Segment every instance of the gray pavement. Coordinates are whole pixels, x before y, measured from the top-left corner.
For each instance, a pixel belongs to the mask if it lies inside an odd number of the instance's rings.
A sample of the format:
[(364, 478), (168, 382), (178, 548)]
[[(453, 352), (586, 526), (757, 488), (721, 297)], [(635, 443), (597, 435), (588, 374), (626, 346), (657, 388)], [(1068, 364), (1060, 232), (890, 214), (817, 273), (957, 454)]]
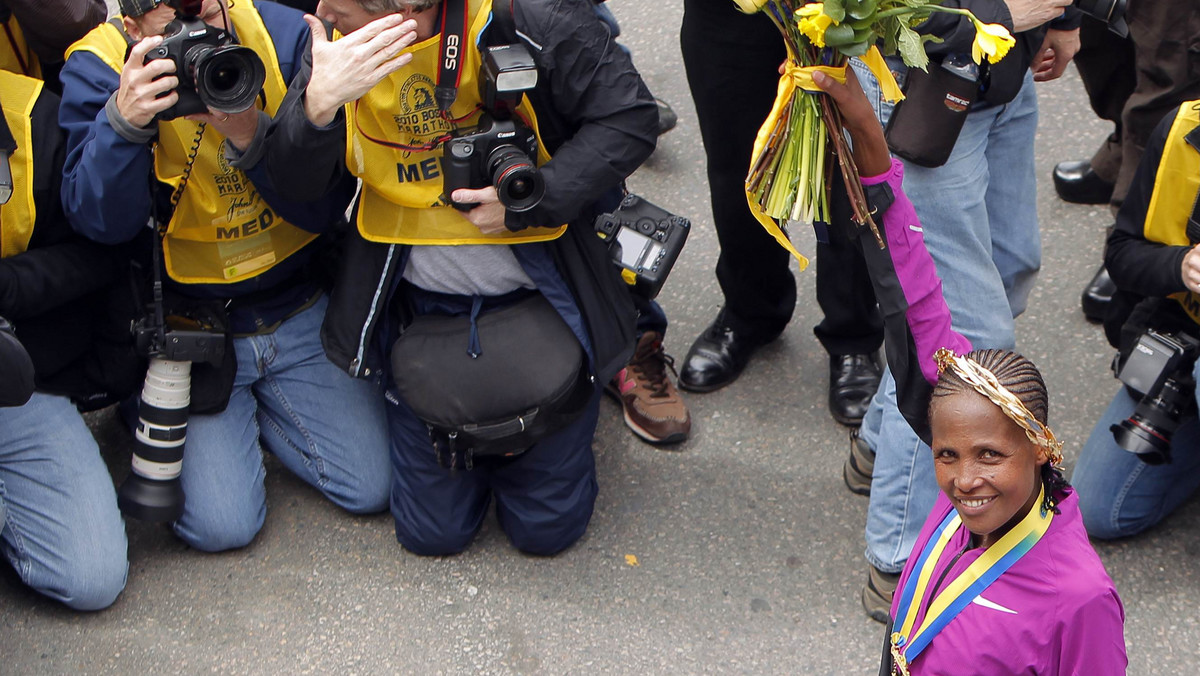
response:
[[(867, 501), (846, 491), (840, 476), (849, 432), (831, 420), (826, 408), (827, 361), (810, 329), (819, 321), (812, 269), (798, 274), (801, 303), (785, 336), (763, 350), (737, 383), (719, 392), (687, 398), (694, 418), (693, 439), (671, 451), (643, 445), (623, 426), (618, 405), (605, 400), (595, 446), (602, 493), (588, 533), (574, 548), (551, 560), (517, 554), (491, 519), (468, 552), (452, 558), (419, 559), (398, 547), (388, 515), (364, 518), (345, 515), (272, 461), (268, 462), (269, 517), (258, 539), (246, 549), (216, 556), (190, 551), (160, 526), (129, 522), (131, 572), (128, 587), (113, 608), (93, 615), (72, 613), (5, 579), (0, 582), (0, 673), (281, 673), (694, 674), (874, 674), (883, 630), (861, 611), (857, 594), (866, 578), (862, 534)], [(1036, 148), (1045, 264), (1028, 312), (1019, 320), (1019, 348), (1041, 365), (1051, 389), (1053, 423), (1072, 461), (1117, 384), (1107, 370), (1111, 353), (1099, 328), (1082, 319), (1077, 294), (1098, 263), (1107, 210), (1058, 202), (1048, 179), (1055, 161), (1088, 157), (1108, 129), (1093, 118), (1073, 69), (1061, 81), (1039, 86), (1043, 117)], [(680, 124), (630, 181), (632, 189), (694, 220), (688, 250), (660, 298), (672, 320), (666, 348), (680, 357), (717, 311), (722, 298), (712, 273), (718, 251), (708, 204), (703, 155), (679, 55), (680, 1), (609, 0), (648, 84), (680, 112)], [(1200, 660), (1200, 504), (1194, 500), (1150, 534), (1097, 548), (1124, 600), (1131, 674), (1193, 674)], [(92, 419), (116, 478), (127, 473), (127, 443), (109, 413)], [(801, 250), (813, 251), (811, 234), (799, 235)]]

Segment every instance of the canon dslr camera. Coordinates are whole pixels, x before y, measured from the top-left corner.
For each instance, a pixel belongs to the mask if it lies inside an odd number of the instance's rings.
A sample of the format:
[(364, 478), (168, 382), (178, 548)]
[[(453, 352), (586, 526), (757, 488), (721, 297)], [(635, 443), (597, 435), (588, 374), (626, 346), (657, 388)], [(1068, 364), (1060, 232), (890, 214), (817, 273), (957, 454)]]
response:
[(634, 194), (627, 194), (615, 212), (601, 214), (596, 218), (594, 226), (599, 237), (607, 243), (612, 259), (622, 270), (622, 276), (639, 294), (649, 299), (656, 297), (684, 246), (690, 227), (690, 220), (674, 215)]
[(185, 313), (163, 313), (160, 298), (150, 313), (136, 322), (133, 328), (136, 345), (151, 358), (140, 398), (130, 473), (118, 490), (118, 505), (125, 516), (151, 522), (171, 522), (181, 517), (185, 503), (185, 494), (180, 480), (191, 397), (191, 370), (193, 362), (221, 363), (225, 349), (226, 322), (223, 316), (202, 307)]
[(226, 114), (242, 112), (252, 107), (265, 82), (265, 68), (261, 59), (253, 50), (238, 44), (229, 31), (204, 23), (199, 17), (203, 0), (166, 0), (166, 4), (176, 11), (176, 18), (167, 25), (162, 43), (146, 55), (145, 64), (157, 59), (171, 59), (175, 64), (179, 84), (176, 89), (179, 98), (176, 104), (158, 114), (155, 119), (167, 120), (212, 110)]
[(1157, 465), (1171, 462), (1170, 449), (1173, 435), (1183, 421), (1195, 413), (1195, 382), (1192, 376), (1192, 369), (1200, 349), (1200, 341), (1184, 333), (1166, 333), (1148, 329), (1139, 338), (1119, 369), (1118, 378), (1141, 398), (1130, 417), (1110, 427), (1115, 440), (1124, 449), (1134, 453), (1147, 464)]
[(516, 212), (528, 211), (541, 202), (545, 191), (544, 179), (536, 164), (538, 145), (535, 131), (516, 116), (515, 110), (524, 92), (532, 89), (538, 83), (536, 66), (527, 48), (522, 43), (489, 47), (484, 50), (479, 82), (484, 109), (476, 126), (454, 131), (444, 145), (442, 160), (444, 191), (448, 203), (464, 212), (478, 205), (473, 203), (457, 203), (449, 198), (456, 189), (479, 189), (490, 185), (496, 188), (499, 200), (508, 210)]

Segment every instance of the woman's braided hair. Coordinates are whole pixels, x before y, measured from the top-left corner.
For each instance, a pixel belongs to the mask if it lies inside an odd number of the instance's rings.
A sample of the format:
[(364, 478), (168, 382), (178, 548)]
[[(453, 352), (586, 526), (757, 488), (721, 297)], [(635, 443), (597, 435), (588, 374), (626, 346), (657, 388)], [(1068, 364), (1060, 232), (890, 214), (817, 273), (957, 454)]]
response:
[[(1013, 351), (1000, 349), (986, 349), (971, 352), (966, 357), (994, 375), (1001, 385), (1019, 399), (1032, 416), (1043, 425), (1048, 425), (1048, 393), (1041, 373), (1029, 359)], [(1050, 461), (1041, 466), (1041, 477), (1045, 490), (1044, 508), (1058, 512), (1054, 495), (1070, 487), (1060, 470)], [(975, 390), (950, 368), (942, 370), (932, 393), (933, 399)]]

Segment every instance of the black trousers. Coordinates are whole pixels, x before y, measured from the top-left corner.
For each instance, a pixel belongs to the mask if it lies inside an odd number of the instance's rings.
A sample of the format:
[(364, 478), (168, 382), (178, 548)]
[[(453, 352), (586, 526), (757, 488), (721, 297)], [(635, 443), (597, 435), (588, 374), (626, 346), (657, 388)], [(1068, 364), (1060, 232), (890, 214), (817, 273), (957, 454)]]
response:
[[(765, 341), (781, 333), (793, 314), (797, 296), (794, 276), (789, 268), (790, 257), (753, 217), (745, 201), (744, 186), (756, 133), (772, 107), (779, 77), (778, 68), (786, 56), (781, 35), (766, 15), (743, 15), (730, 0), (685, 0), (681, 37), (683, 59), (705, 149), (714, 221), (721, 250), (715, 272), (724, 295), (726, 320), (736, 330)], [(830, 355), (858, 354), (876, 351), (882, 343), (883, 327), (865, 264), (848, 236), (849, 214), (839, 173), (835, 178), (842, 198), (833, 197), (834, 224), (829, 227), (829, 242), (816, 245), (817, 299), (825, 317), (813, 330)]]
[(1200, 2), (1173, 0), (1137, 0), (1128, 4), (1129, 37), (1123, 38), (1108, 31), (1104, 23), (1086, 16), (1080, 29), (1081, 49), (1074, 59), (1093, 109), (1100, 118), (1115, 122), (1115, 131), (1092, 157), (1092, 166), (1100, 177), (1115, 184), (1112, 205), (1119, 208), (1128, 190), (1145, 145), (1159, 121), (1183, 102), (1200, 98)]

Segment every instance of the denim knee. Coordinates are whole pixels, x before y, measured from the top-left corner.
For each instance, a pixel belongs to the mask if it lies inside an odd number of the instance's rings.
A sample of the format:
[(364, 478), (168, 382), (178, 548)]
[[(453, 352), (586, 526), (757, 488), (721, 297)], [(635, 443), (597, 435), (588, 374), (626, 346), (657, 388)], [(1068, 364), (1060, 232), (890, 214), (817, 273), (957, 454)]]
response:
[(329, 498), (341, 508), (353, 514), (362, 515), (376, 514), (384, 511), (388, 508), (391, 488), (391, 480), (390, 473), (382, 473), (375, 476), (363, 476), (357, 485), (353, 487), (343, 496), (328, 494)]
[(95, 611), (107, 608), (113, 604), (125, 587), (128, 573), (128, 564), (125, 549), (113, 547), (111, 552), (76, 562), (75, 566), (63, 572), (58, 579), (51, 580), (36, 590), (61, 602), (72, 609), (80, 611)]
[(253, 521), (238, 523), (221, 522), (199, 519), (194, 515), (188, 515), (186, 523), (182, 520), (176, 523), (174, 528), (176, 535), (192, 548), (201, 551), (213, 553), (242, 548), (250, 544), (261, 530), (266, 516)]

